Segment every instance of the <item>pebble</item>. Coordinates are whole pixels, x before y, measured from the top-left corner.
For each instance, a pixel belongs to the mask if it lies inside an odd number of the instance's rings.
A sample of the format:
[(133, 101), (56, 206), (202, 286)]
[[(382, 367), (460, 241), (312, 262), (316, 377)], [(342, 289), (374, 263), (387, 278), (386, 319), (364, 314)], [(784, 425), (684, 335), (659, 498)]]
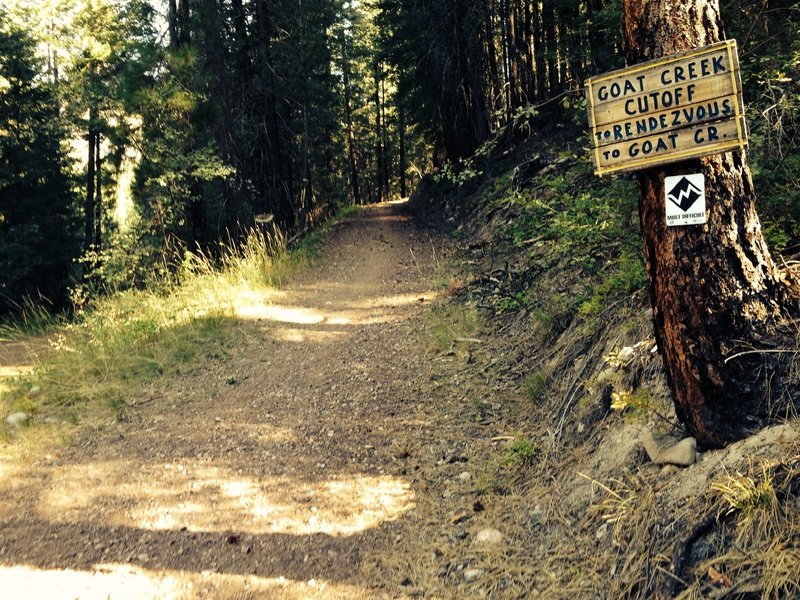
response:
[(11, 428), (19, 428), (25, 425), (29, 421), (29, 416), (24, 412), (16, 412), (7, 416), (6, 421), (7, 426)]
[(483, 569), (474, 568), (466, 569), (463, 573), (464, 578), (467, 582), (471, 582), (476, 580), (481, 577), (484, 573)]
[(692, 437), (680, 439), (664, 434), (655, 433), (647, 431), (644, 437), (643, 442), (646, 452), (653, 463), (657, 465), (665, 465), (690, 466), (696, 462), (697, 453), (696, 452), (697, 444), (696, 440)]
[(483, 544), (497, 544), (503, 541), (503, 535), (499, 530), (491, 528), (487, 528), (478, 532), (475, 538), (475, 542)]
[(471, 479), (471, 473), (467, 471), (463, 471), (458, 475), (458, 479), (461, 481), (467, 481)]

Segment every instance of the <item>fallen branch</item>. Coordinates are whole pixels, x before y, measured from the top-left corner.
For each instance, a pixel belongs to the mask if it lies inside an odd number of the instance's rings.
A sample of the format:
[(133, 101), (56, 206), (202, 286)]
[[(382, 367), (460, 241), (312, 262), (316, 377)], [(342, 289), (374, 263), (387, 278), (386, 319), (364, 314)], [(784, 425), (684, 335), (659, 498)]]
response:
[(795, 350), (785, 349), (764, 349), (760, 350), (753, 350), (743, 351), (728, 357), (724, 360), (724, 364), (726, 364), (730, 361), (737, 358), (747, 355), (754, 354), (795, 354), (800, 353), (800, 349)]

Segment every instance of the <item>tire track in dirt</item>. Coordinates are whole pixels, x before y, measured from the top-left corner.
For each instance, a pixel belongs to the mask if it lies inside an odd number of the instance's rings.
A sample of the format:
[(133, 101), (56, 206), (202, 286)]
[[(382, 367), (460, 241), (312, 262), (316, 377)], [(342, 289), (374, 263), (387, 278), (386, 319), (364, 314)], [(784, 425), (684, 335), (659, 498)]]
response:
[(138, 598), (393, 597), (396, 591), (375, 589), (374, 560), (391, 556), (401, 537), (416, 533), (408, 522), (425, 488), (409, 471), (409, 456), (421, 454), (420, 440), (431, 434), (420, 400), (426, 393), (426, 361), (415, 333), (427, 305), (443, 242), (412, 225), (398, 205), (371, 206), (336, 226), (326, 236), (318, 263), (286, 287), (263, 298), (249, 299), (234, 324), (239, 339), (227, 358), (214, 359), (134, 404), (127, 421), (85, 432), (69, 446), (20, 469), (6, 468), (0, 476), (0, 588), (20, 591), (27, 598)]

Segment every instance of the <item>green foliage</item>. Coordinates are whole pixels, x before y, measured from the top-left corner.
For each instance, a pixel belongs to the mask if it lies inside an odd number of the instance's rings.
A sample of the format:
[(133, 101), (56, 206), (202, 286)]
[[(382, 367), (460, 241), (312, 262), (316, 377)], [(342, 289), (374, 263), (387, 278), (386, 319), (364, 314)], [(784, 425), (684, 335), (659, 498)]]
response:
[(548, 383), (549, 375), (545, 370), (538, 369), (525, 376), (523, 383), (527, 398), (531, 401), (534, 402), (541, 400), (541, 396), (547, 387)]
[(515, 217), (505, 229), (508, 242), (520, 248), (535, 248), (543, 244), (547, 251), (542, 259), (548, 269), (558, 266), (571, 274), (570, 281), (574, 280), (573, 292), (569, 297), (553, 290), (530, 290), (502, 300), (500, 306), (505, 309), (522, 308), (529, 309), (545, 336), (562, 320), (577, 309), (584, 316), (594, 318), (610, 305), (647, 285), (647, 276), (641, 259), (635, 188), (633, 182), (619, 179), (610, 183), (596, 181), (584, 160), (569, 160), (559, 173), (538, 177), (535, 186), (527, 188), (496, 190), (495, 205), (516, 207)]
[(439, 351), (448, 351), (458, 344), (475, 337), (479, 333), (481, 326), (481, 320), (476, 308), (472, 305), (449, 302), (435, 305), (426, 313), (426, 322), (433, 348)]
[(582, 314), (590, 316), (597, 316), (606, 308), (610, 302), (618, 298), (623, 297), (643, 288), (647, 283), (647, 276), (640, 256), (624, 254), (609, 263), (604, 272), (604, 277), (592, 288), (591, 297), (580, 305), (579, 309)]
[(33, 301), (30, 297), (24, 297), (21, 302), (14, 304), (12, 312), (0, 319), (0, 342), (5, 341), (21, 340), (27, 337), (41, 335), (53, 330), (58, 325), (65, 320), (65, 316), (55, 311), (51, 305)]
[(448, 163), (433, 177), (437, 183), (445, 181), (457, 187), (469, 184), (482, 176), (483, 172), (470, 166), (471, 163), (466, 161), (458, 161), (454, 163)]
[(641, 422), (645, 421), (656, 411), (658, 407), (655, 401), (652, 391), (645, 387), (641, 387), (633, 391), (629, 391), (623, 390), (612, 393), (611, 409), (624, 413), (626, 419), (630, 422)]
[(800, 239), (800, 102), (800, 9), (789, 4), (772, 7), (755, 0), (740, 2), (728, 0), (721, 3), (723, 15), (729, 24), (731, 34), (738, 39), (750, 137), (748, 157), (753, 171), (756, 191), (759, 196), (759, 215), (764, 225), (765, 236), (772, 249), (779, 251), (791, 248), (794, 253)]
[(514, 439), (505, 451), (501, 460), (501, 465), (508, 467), (510, 466), (518, 468), (529, 467), (533, 465), (538, 457), (539, 451), (535, 444), (528, 438), (517, 434)]
[(200, 354), (206, 356), (225, 340), (224, 312), (219, 309), (202, 314), (186, 315), (184, 306), (173, 304), (172, 298), (161, 298), (131, 290), (100, 305), (79, 324), (69, 326), (54, 342), (53, 354), (44, 359), (34, 374), (34, 381), (43, 389), (42, 402), (49, 408), (85, 408), (89, 406), (106, 406), (118, 413), (123, 410), (131, 392), (150, 382), (157, 376), (177, 372), (193, 363)]
[(44, 298), (60, 305), (65, 299), (67, 286), (73, 272), (71, 261), (78, 253), (74, 195), (65, 145), (66, 133), (59, 115), (59, 109), (53, 86), (41, 78), (42, 66), (35, 53), (37, 44), (26, 32), (10, 23), (0, 11), (0, 274), (0, 313), (10, 309), (27, 297), (37, 300)]
[(514, 294), (501, 298), (497, 306), (500, 311), (509, 310), (527, 309), (529, 303), (529, 299), (525, 291), (521, 291)]
[(711, 489), (719, 493), (726, 506), (726, 513), (741, 513), (743, 519), (752, 519), (753, 512), (762, 511), (773, 512), (778, 504), (775, 488), (773, 484), (774, 476), (767, 464), (762, 463), (760, 476), (742, 475), (732, 476), (728, 475), (725, 479), (712, 483)]

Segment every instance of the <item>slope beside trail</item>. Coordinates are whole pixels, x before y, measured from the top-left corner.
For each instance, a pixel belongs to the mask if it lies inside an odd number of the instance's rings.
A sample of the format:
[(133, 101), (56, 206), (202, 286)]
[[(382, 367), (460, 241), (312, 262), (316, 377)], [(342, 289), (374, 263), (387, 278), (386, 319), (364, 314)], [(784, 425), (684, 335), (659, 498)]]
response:
[(469, 584), (484, 572), (443, 558), (457, 552), (428, 546), (469, 545), (468, 535), (478, 530), (481, 505), (472, 501), (469, 473), (464, 474), (470, 444), (459, 427), (461, 399), (440, 394), (434, 401), (428, 354), (417, 330), (435, 294), (433, 282), (446, 252), (446, 242), (410, 223), (401, 205), (385, 204), (364, 209), (327, 232), (317, 263), (282, 289), (243, 303), (235, 326), (238, 338), (228, 357), (216, 358), (133, 402), (126, 420), (85, 431), (62, 448), (38, 455), (31, 465), (7, 460), (0, 464), (0, 588), (5, 598), (392, 598), (425, 593), (417, 584), (425, 578), (443, 583), (436, 596), (463, 597)]

